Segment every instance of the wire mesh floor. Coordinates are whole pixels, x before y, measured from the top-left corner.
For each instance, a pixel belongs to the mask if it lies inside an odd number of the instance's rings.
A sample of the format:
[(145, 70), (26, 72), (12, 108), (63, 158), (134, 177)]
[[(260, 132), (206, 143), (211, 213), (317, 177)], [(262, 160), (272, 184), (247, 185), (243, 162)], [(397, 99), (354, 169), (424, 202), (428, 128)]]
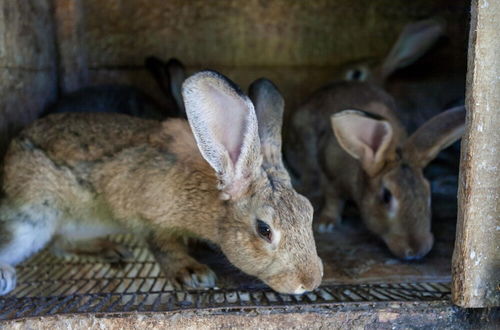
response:
[(0, 298), (0, 320), (71, 313), (115, 313), (135, 311), (153, 312), (158, 311), (171, 311), (187, 309), (241, 308), (256, 307), (274, 307), (298, 305), (313, 305), (345, 303), (405, 301), (425, 301), (450, 300), (450, 284), (437, 282), (345, 285), (325, 285), (312, 292), (300, 296), (277, 294), (254, 279), (248, 278), (235, 284), (221, 280), (223, 287), (204, 290), (175, 290), (163, 276), (158, 265), (149, 251), (138, 241), (128, 236), (119, 236), (112, 239), (128, 246), (134, 256), (133, 260), (117, 265), (107, 263), (88, 257), (74, 257), (62, 259), (55, 257), (48, 251), (44, 251), (33, 258), (17, 267), (18, 275), (18, 286), (10, 295)]

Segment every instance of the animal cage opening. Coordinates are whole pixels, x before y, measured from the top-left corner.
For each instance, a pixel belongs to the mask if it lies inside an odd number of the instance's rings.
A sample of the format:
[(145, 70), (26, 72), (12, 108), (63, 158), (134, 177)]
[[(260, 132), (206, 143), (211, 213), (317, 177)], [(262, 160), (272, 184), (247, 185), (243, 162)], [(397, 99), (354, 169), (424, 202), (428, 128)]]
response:
[[(75, 172), (77, 184), (100, 200), (92, 214), (102, 215), (101, 203), (114, 181), (101, 178), (103, 188), (95, 186), (91, 172), (106, 162), (131, 146), (141, 148), (140, 138), (163, 152), (184, 137), (183, 124), (170, 125), (174, 133), (146, 136), (158, 120), (189, 120), (194, 134), (186, 144), (199, 147), (205, 163), (196, 167), (196, 175), (211, 170), (210, 180), (219, 184), (205, 191), (221, 189), (221, 199), (232, 201), (247, 187), (238, 166), (248, 159), (251, 129), (258, 133), (264, 169), (273, 192), (285, 186), (306, 196), (314, 208), (313, 239), (322, 266), (321, 286), (314, 283), (319, 267), (308, 255), (287, 263), (309, 263), (287, 268), (285, 279), (307, 266), (311, 274), (302, 275), (300, 284), (279, 284), (258, 272), (251, 276), (236, 268), (217, 244), (192, 237), (192, 227), (182, 235), (191, 257), (215, 273), (216, 283), (209, 288), (195, 287), (204, 280), (192, 270), (191, 287), (182, 281), (176, 285), (158, 262), (147, 239), (155, 235), (114, 234), (106, 238), (110, 248), (88, 250), (72, 247), (71, 253), (57, 256), (58, 228), (39, 252), (15, 266), (15, 283), (2, 283), (14, 289), (0, 299), (0, 320), (64, 314), (260, 308), (278, 309), (289, 306), (349, 306), (354, 303), (424, 302), (449, 303), (452, 261), (456, 229), (460, 142), (465, 122), (465, 86), (470, 4), (466, 1), (348, 1), (268, 2), (138, 1), (44, 1), (0, 4), (0, 63), (1, 91), (0, 154), (6, 155), (2, 178), (4, 201), (17, 192), (10, 177), (23, 169), (14, 160), (16, 147), (38, 151), (54, 162), (54, 173)], [(71, 133), (70, 121), (57, 123), (68, 112), (115, 112), (149, 119), (130, 132), (117, 125), (114, 134), (92, 137), (92, 124)], [(280, 214), (306, 214), (301, 204), (283, 211), (259, 211), (249, 230), (257, 242), (248, 246), (267, 246), (264, 254), (290, 243), (290, 237), (307, 241), (307, 234), (293, 236), (272, 219)], [(141, 159), (134, 167), (145, 167), (148, 161), (172, 164), (182, 157), (195, 164), (192, 154), (153, 154), (142, 151), (130, 159)], [(208, 100), (224, 109), (243, 107), (237, 115), (208, 115), (198, 99)], [(128, 189), (137, 194), (149, 194), (132, 170)], [(192, 74), (207, 68), (221, 73), (243, 89), (243, 93), (226, 79), (209, 72), (197, 82)], [(284, 100), (284, 114), (262, 114), (269, 101), (274, 108)], [(51, 133), (68, 130), (60, 151)], [(141, 201), (155, 214), (154, 195)], [(227, 148), (224, 161), (212, 155), (221, 147)], [(243, 118), (249, 101), (257, 115)], [(0, 231), (0, 250), (11, 236)], [(38, 118), (46, 124), (22, 130)], [(288, 293), (310, 291), (296, 296), (271, 290), (270, 285)], [(103, 116), (100, 126), (111, 125), (112, 117)], [(216, 147), (205, 146), (207, 139), (218, 139)], [(251, 270), (262, 265), (249, 266), (246, 259), (239, 264)], [(200, 215), (211, 211), (213, 204), (201, 208)], [(248, 235), (235, 231), (231, 239)], [(248, 125), (254, 116), (259, 128)], [(74, 227), (83, 237), (85, 228)], [(256, 79), (266, 77), (271, 84)], [(106, 214), (116, 216), (117, 209)], [(304, 245), (300, 253), (311, 249)]]

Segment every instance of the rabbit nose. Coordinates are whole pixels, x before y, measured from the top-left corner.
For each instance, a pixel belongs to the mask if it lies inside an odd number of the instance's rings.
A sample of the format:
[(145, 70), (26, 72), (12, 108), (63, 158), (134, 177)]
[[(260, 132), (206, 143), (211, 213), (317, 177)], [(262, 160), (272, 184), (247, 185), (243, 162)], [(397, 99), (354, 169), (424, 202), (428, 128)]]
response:
[(417, 260), (421, 259), (428, 253), (430, 249), (426, 247), (423, 247), (425, 248), (416, 251), (412, 249), (406, 249), (403, 258), (403, 260), (411, 261), (409, 260)]
[(323, 269), (321, 261), (318, 267), (315, 271), (309, 272), (302, 280), (302, 284), (298, 287), (296, 291), (303, 291), (300, 293), (302, 293), (306, 291), (312, 291), (318, 287), (321, 283), (323, 274)]
[(309, 282), (300, 285), (294, 290), (293, 294), (298, 294), (296, 295), (302, 294), (306, 292), (312, 291), (318, 287), (320, 283), (318, 283), (311, 281), (307, 281)]
[(412, 244), (413, 246), (406, 249), (404, 253), (403, 259), (406, 260), (418, 260), (424, 257), (431, 249), (434, 241), (432, 233), (429, 234), (424, 237), (426, 238), (422, 238)]
[(407, 249), (404, 254), (404, 255), (402, 259), (408, 261), (421, 259), (423, 256), (424, 255), (419, 255), (415, 253), (412, 249)]
[(306, 290), (304, 286), (305, 285), (299, 285), (299, 287), (298, 288), (294, 290), (293, 294), (298, 295), (303, 294)]

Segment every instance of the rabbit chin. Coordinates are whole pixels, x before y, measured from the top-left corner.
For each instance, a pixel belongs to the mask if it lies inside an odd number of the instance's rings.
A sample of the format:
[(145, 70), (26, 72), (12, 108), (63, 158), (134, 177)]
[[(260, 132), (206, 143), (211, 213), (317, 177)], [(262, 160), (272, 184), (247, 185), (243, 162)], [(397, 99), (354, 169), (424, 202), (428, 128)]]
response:
[(427, 255), (430, 251), (434, 242), (434, 238), (433, 233), (429, 232), (427, 233), (409, 238), (398, 235), (386, 235), (383, 239), (386, 244), (391, 252), (396, 256), (401, 259), (406, 260), (418, 260), (422, 258)]

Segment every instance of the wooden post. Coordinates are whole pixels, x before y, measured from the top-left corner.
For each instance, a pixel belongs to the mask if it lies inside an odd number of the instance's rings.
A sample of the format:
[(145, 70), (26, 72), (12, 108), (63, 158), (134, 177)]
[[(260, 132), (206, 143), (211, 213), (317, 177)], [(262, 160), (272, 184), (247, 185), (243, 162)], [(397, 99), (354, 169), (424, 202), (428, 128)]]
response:
[(9, 140), (20, 129), (39, 116), (45, 106), (56, 98), (57, 75), (55, 53), (54, 29), (51, 2), (50, 0), (30, 1), (10, 1), (0, 0), (0, 164)]
[(463, 307), (487, 307), (500, 305), (500, 27), (500, 1), (492, 0), (473, 0), (470, 33), (467, 84), (467, 125), (462, 144), (458, 223), (452, 270), (453, 279), (452, 298), (454, 303)]
[(85, 47), (84, 22), (84, 15), (81, 0), (54, 0), (54, 15), (56, 23), (56, 32), (57, 48), (59, 60), (59, 87), (62, 93), (67, 93), (78, 89), (88, 84), (88, 73), (87, 56)]

